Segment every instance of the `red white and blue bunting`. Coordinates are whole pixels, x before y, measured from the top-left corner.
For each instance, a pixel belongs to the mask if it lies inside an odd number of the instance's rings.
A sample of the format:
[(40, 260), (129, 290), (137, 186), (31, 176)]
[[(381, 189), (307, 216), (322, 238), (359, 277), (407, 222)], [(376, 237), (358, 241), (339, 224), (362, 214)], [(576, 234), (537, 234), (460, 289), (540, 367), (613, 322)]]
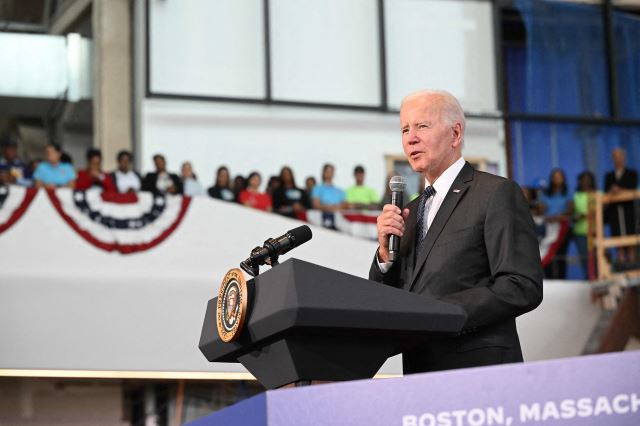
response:
[(46, 191), (54, 207), (69, 226), (88, 242), (98, 248), (108, 251), (115, 251), (126, 254), (147, 250), (157, 245), (167, 238), (178, 226), (182, 220), (191, 201), (190, 197), (158, 195), (146, 192), (122, 194), (104, 193), (99, 189), (91, 189), (84, 191), (75, 191), (65, 188)]
[(28, 208), (37, 193), (36, 189), (13, 185), (10, 186), (0, 185), (0, 234), (7, 230), (19, 220)]
[[(124, 254), (134, 253), (147, 250), (158, 245), (172, 234), (183, 220), (191, 201), (190, 197), (156, 195), (146, 192), (121, 194), (115, 193), (104, 193), (95, 188), (84, 191), (76, 191), (66, 188), (46, 191), (49, 199), (64, 221), (80, 236), (95, 247), (107, 251), (114, 251)], [(315, 210), (310, 210), (299, 215), (299, 219), (315, 225), (331, 227), (350, 235), (373, 240), (377, 239), (376, 219), (379, 211), (347, 211), (328, 214)], [(37, 194), (37, 189), (13, 185), (9, 186), (0, 186), (0, 234), (8, 230), (22, 217)], [(545, 223), (543, 218), (534, 218), (541, 233), (539, 237), (540, 253), (543, 267), (549, 264), (568, 235), (569, 227), (567, 221)]]
[(559, 249), (568, 237), (569, 228), (569, 224), (568, 220), (564, 220), (553, 222), (544, 222), (544, 219), (540, 217), (535, 217), (534, 220), (539, 227), (542, 223), (544, 226), (544, 234), (540, 240), (539, 238), (539, 244), (542, 266), (547, 267), (551, 262)]
[[(377, 221), (378, 211), (355, 211), (333, 212), (327, 213), (317, 210), (308, 210), (304, 215), (300, 215), (299, 219), (307, 221), (313, 225), (329, 227), (356, 237), (364, 238), (372, 240), (377, 240)], [(555, 222), (545, 222), (544, 217), (535, 217), (534, 220), (541, 235), (539, 235), (539, 246), (541, 259), (543, 267), (548, 266), (561, 246), (569, 236), (569, 224), (567, 220)]]
[(334, 228), (339, 231), (357, 237), (373, 240), (377, 240), (378, 236), (377, 227), (377, 216), (381, 213), (378, 211), (354, 211), (332, 212), (323, 212), (319, 210), (308, 210), (304, 216), (299, 218), (314, 225)]

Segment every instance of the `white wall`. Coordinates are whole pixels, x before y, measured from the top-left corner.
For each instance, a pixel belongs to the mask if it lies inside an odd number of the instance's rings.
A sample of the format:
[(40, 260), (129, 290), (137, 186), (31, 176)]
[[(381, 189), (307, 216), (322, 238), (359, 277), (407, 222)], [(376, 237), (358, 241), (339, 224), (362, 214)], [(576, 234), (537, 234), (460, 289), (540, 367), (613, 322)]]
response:
[[(3, 369), (41, 369), (196, 372), (229, 372), (244, 371), (238, 364), (209, 364), (197, 348), (207, 300), (216, 297), (220, 282), (226, 271), (245, 258), (249, 250), (271, 236), (277, 236), (298, 225), (297, 221), (206, 198), (195, 198), (181, 225), (165, 242), (150, 251), (126, 256), (101, 251), (83, 240), (56, 213), (46, 195), (40, 192), (26, 213), (12, 228), (0, 235), (0, 341), (0, 376)], [(535, 360), (579, 355), (598, 316), (598, 309), (589, 301), (590, 287), (583, 283), (545, 283), (545, 298), (541, 307), (517, 320), (526, 360)], [(312, 240), (284, 257), (292, 256), (365, 278), (377, 244), (314, 227)], [(401, 373), (400, 361), (397, 357), (388, 362), (382, 373)]]
[[(228, 165), (233, 176), (239, 173), (245, 175), (254, 170), (260, 171), (265, 181), (269, 175), (277, 174), (283, 165), (290, 165), (294, 170), (298, 185), (302, 185), (306, 176), (312, 175), (319, 179), (322, 165), (328, 161), (336, 166), (335, 184), (344, 188), (353, 185), (352, 171), (355, 165), (363, 164), (367, 171), (367, 184), (382, 193), (386, 185), (385, 154), (402, 155), (402, 151), (398, 117), (394, 114), (363, 112), (318, 110), (318, 109), (155, 99), (143, 100), (141, 124), (142, 132), (141, 159), (145, 172), (152, 169), (152, 156), (156, 153), (165, 153), (171, 170), (178, 170), (182, 161), (191, 160), (201, 182), (208, 185), (213, 182), (215, 170), (219, 165)], [(498, 163), (500, 174), (506, 175), (506, 161), (501, 120), (469, 119), (467, 125), (467, 132), (463, 154), (470, 157), (482, 157)]]

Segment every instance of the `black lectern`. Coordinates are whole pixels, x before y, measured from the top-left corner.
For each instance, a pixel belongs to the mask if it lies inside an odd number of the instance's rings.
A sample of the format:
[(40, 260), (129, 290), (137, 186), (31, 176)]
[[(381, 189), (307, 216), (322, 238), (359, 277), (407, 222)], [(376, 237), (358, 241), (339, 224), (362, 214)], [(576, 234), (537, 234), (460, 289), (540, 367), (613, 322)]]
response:
[(296, 259), (290, 259), (247, 282), (250, 299), (246, 322), (238, 340), (228, 343), (222, 342), (216, 327), (216, 298), (209, 300), (198, 347), (210, 362), (239, 362), (267, 388), (271, 389), (292, 383), (315, 380), (336, 381), (372, 378), (387, 358), (437, 335), (459, 332), (467, 316), (460, 307)]

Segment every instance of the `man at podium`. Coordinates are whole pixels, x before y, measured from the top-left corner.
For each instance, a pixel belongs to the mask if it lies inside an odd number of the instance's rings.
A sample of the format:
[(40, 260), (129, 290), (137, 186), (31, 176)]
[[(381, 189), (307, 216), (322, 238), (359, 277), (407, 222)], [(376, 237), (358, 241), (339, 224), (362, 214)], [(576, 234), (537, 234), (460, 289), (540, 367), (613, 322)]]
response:
[[(421, 91), (409, 95), (403, 100), (400, 111), (400, 121), (403, 150), (412, 168), (425, 178), (426, 188), (421, 195), (402, 209), (392, 204), (385, 205), (377, 221), (379, 247), (370, 270), (370, 279), (461, 306), (469, 317), (458, 336), (437, 338), (422, 346), (403, 353), (404, 374), (524, 361), (514, 318), (537, 307), (542, 301), (542, 271), (537, 240), (528, 206), (518, 185), (511, 180), (475, 170), (462, 156), (465, 128), (464, 113), (457, 99), (445, 91)], [(391, 261), (389, 254), (389, 238), (392, 234), (401, 237), (396, 260)]]

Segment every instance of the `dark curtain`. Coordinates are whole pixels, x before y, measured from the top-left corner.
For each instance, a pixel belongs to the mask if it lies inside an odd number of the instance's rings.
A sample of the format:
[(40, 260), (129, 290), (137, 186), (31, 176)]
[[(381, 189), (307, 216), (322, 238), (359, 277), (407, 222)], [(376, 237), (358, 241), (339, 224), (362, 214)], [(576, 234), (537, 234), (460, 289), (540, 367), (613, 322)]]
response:
[(640, 18), (623, 12), (614, 11), (612, 15), (614, 33), (615, 55), (617, 70), (617, 81), (620, 115), (624, 118), (640, 118)]
[(514, 5), (521, 15), (526, 29), (527, 37), (525, 53), (521, 59), (524, 63), (512, 67), (519, 72), (520, 87), (510, 87), (510, 111), (537, 114), (573, 115), (588, 116), (608, 116), (609, 112), (605, 42), (602, 8), (597, 6), (538, 0), (517, 0)]

